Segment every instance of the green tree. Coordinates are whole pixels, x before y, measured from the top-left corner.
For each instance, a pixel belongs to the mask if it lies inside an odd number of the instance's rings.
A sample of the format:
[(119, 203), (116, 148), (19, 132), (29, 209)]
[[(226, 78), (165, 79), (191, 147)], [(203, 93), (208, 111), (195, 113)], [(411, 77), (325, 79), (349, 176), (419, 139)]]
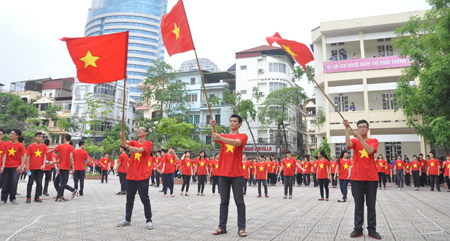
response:
[(83, 120), (81, 118), (74, 116), (72, 116), (68, 118), (59, 118), (57, 123), (58, 123), (59, 130), (60, 129), (69, 132), (76, 132), (80, 130)]
[[(109, 153), (114, 156), (114, 155), (118, 155), (121, 144), (121, 140), (120, 133), (122, 130), (122, 124), (123, 123), (119, 122), (110, 129), (111, 130), (107, 129), (103, 132), (103, 137), (105, 137), (105, 139), (101, 142), (103, 149), (106, 153)], [(128, 125), (124, 125), (124, 130), (126, 139), (128, 139), (130, 132)]]
[(149, 140), (153, 142), (154, 149), (155, 148), (162, 148), (165, 140), (165, 135), (162, 133), (158, 131), (158, 126), (157, 126), (163, 118), (159, 117), (156, 117), (151, 119), (141, 116), (135, 121), (138, 122), (140, 126), (146, 127), (148, 131), (148, 135), (146, 136), (146, 140)]
[(184, 122), (180, 122), (174, 118), (163, 118), (157, 126), (159, 132), (164, 134), (167, 140), (165, 144), (166, 147), (170, 146), (179, 147), (185, 150), (200, 150), (200, 144), (192, 139), (192, 133), (195, 128), (196, 127), (192, 124)]
[(0, 122), (2, 125), (2, 127), (9, 131), (16, 128), (19, 129), (24, 129), (28, 126), (27, 119), (32, 118), (36, 118), (39, 116), (39, 112), (37, 108), (32, 105), (31, 103), (23, 101), (20, 97), (13, 94), (7, 93), (0, 93)]
[(113, 103), (112, 101), (108, 101), (104, 99), (102, 94), (100, 99), (95, 98), (91, 93), (87, 93), (87, 114), (89, 115), (89, 119), (84, 121), (83, 123), (89, 125), (89, 129), (83, 129), (84, 134), (87, 134), (93, 137), (95, 143), (95, 137), (100, 131), (101, 124), (106, 121), (106, 115), (112, 113), (112, 109)]
[[(407, 125), (414, 128), (418, 134), (424, 137), (429, 144), (434, 144), (442, 148), (450, 146), (450, 106), (448, 101), (450, 97), (450, 0), (429, 0), (427, 1), (433, 8), (428, 10), (423, 18), (417, 17), (411, 17), (407, 23), (396, 31), (397, 38), (393, 40), (393, 46), (400, 50), (400, 56), (404, 57), (408, 56), (412, 64), (404, 70), (404, 75), (399, 78), (396, 91), (397, 109), (402, 109), (407, 121)], [(420, 82), (416, 85), (411, 85), (409, 81), (418, 79)]]
[(315, 154), (316, 156), (319, 150), (323, 150), (326, 154), (328, 158), (331, 158), (331, 149), (326, 137), (324, 137), (321, 142), (318, 149), (314, 150)]

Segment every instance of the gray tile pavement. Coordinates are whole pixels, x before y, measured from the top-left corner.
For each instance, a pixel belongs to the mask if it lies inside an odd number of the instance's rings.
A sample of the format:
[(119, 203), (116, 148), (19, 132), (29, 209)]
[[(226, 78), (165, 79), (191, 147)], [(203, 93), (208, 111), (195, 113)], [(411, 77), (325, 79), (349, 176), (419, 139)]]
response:
[[(0, 240), (175, 240), (242, 240), (237, 234), (237, 210), (231, 199), (228, 223), (228, 234), (214, 236), (210, 233), (217, 228), (220, 197), (211, 195), (211, 186), (207, 184), (204, 197), (196, 195), (197, 185), (191, 184), (190, 196), (180, 196), (180, 185), (175, 185), (175, 197), (165, 197), (154, 187), (149, 187), (155, 230), (146, 230), (142, 204), (137, 195), (134, 209), (131, 226), (119, 228), (115, 224), (125, 218), (125, 195), (115, 195), (119, 190), (118, 177), (110, 175), (109, 184), (101, 184), (99, 180), (85, 180), (85, 196), (78, 196), (66, 203), (55, 203), (52, 198), (56, 193), (51, 182), (50, 197), (42, 197), (43, 203), (25, 204), (26, 182), (20, 182), (18, 191), (23, 195), (17, 197), (19, 205), (8, 204), (0, 206)], [(330, 188), (330, 201), (317, 201), (320, 189), (312, 187), (294, 187), (293, 199), (283, 199), (283, 188), (280, 184), (274, 187), (269, 187), (269, 198), (257, 198), (257, 187), (248, 187), (246, 200), (248, 237), (243, 240), (353, 240), (349, 236), (353, 228), (353, 218), (354, 206), (350, 191), (347, 203), (337, 203), (340, 196), (339, 189)], [(431, 192), (427, 187), (418, 192), (411, 188), (400, 191), (392, 186), (386, 190), (379, 190), (377, 199), (377, 230), (385, 240), (450, 240), (450, 194), (442, 188), (442, 192)], [(356, 240), (371, 239), (366, 235)], [(66, 199), (71, 195), (66, 192)]]

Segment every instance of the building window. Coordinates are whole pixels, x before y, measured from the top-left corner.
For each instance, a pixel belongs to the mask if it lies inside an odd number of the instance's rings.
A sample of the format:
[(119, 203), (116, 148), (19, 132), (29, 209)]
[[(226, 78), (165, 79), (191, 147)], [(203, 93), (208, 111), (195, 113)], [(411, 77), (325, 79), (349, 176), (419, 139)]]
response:
[[(347, 150), (347, 148), (346, 143), (336, 143), (335, 146), (335, 151), (336, 159), (338, 159), (343, 151)], [(316, 144), (317, 142), (317, 137), (316, 139)]]
[(395, 99), (395, 94), (393, 93), (384, 93), (386, 94), (382, 94), (382, 102), (383, 110), (391, 110), (396, 108), (397, 103)]
[(194, 115), (194, 124), (199, 124), (200, 118), (200, 116), (198, 115)]
[(72, 102), (65, 102), (64, 109), (65, 110), (71, 110), (72, 104)]
[(334, 102), (340, 112), (347, 111), (348, 111), (349, 107), (348, 98), (348, 96), (339, 95), (339, 96), (334, 97)]
[(247, 94), (247, 90), (240, 90), (240, 93), (243, 94)]
[(388, 162), (397, 158), (395, 157), (402, 154), (401, 146), (401, 142), (386, 142), (385, 145), (386, 157), (386, 159)]
[(276, 130), (269, 130), (269, 142), (270, 144), (274, 144), (276, 141)]
[(195, 85), (196, 81), (196, 79), (195, 78), (191, 78), (190, 81), (190, 82), (191, 85)]
[(187, 95), (188, 97), (188, 102), (197, 102), (198, 98), (198, 95), (196, 94), (191, 94)]
[(188, 123), (189, 122), (191, 124), (193, 124), (193, 117), (194, 119), (193, 115), (189, 115)]
[(269, 82), (269, 93), (273, 92), (273, 91), (285, 88), (287, 85), (286, 83), (274, 82)]
[(206, 124), (207, 126), (210, 122), (211, 117), (212, 116), (208, 115), (206, 117)]
[(212, 136), (208, 135), (206, 137), (205, 143), (206, 141), (206, 144), (211, 144), (211, 137)]
[(282, 63), (269, 63), (269, 72), (274, 72), (287, 73), (286, 70), (286, 65)]
[(243, 65), (241, 66), (240, 67), (241, 70), (246, 70), (247, 68), (247, 66), (245, 65)]
[(392, 45), (388, 44), (389, 45), (379, 45), (378, 48), (378, 57), (392, 56), (394, 55), (393, 50), (393, 49)]
[(100, 94), (112, 96), (115, 96), (115, 87), (112, 86), (107, 84), (96, 84), (94, 88), (94, 94)]
[(44, 104), (40, 104), (40, 106), (39, 110), (42, 111), (46, 111), (48, 109), (48, 105), (50, 104), (46, 103)]
[(215, 120), (218, 126), (219, 124), (220, 126), (220, 121), (221, 123), (220, 119), (221, 121), (220, 114), (216, 114), (215, 116)]

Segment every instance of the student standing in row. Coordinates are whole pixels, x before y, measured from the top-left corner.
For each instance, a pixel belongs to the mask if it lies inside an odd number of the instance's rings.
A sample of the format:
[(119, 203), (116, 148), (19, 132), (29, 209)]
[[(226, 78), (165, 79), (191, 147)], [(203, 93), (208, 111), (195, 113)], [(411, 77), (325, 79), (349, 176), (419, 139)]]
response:
[(438, 180), (438, 176), (440, 171), (440, 167), (439, 162), (438, 160), (434, 158), (434, 153), (432, 152), (429, 153), (430, 159), (427, 163), (427, 177), (428, 175), (430, 180), (431, 191), (434, 191), (434, 184), (436, 184), (437, 191), (440, 192), (440, 185)]
[(269, 196), (268, 197), (267, 183), (266, 183), (268, 171), (267, 170), (267, 163), (266, 165), (264, 156), (260, 156), (260, 160), (257, 164), (256, 162), (254, 173), (253, 172), (254, 177), (257, 181), (258, 185), (258, 196), (256, 197), (261, 197), (261, 183), (262, 183), (264, 187), (265, 197), (268, 198)]
[(168, 197), (167, 193), (167, 189), (170, 189), (170, 194), (173, 198), (174, 196), (173, 191), (174, 183), (174, 179), (175, 163), (177, 159), (173, 146), (169, 146), (168, 149), (168, 153), (164, 155), (162, 162), (163, 167), (162, 168), (161, 172), (163, 173), (163, 180), (164, 184), (163, 187), (164, 197)]
[(336, 160), (334, 156), (332, 156), (332, 159), (330, 163), (330, 170), (331, 176), (332, 188), (336, 188), (337, 186), (337, 182), (336, 178), (333, 178), (336, 176), (337, 164)]
[(121, 145), (120, 150), (121, 154), (119, 155), (119, 159), (117, 163), (117, 172), (118, 172), (121, 189), (121, 191), (116, 194), (121, 195), (122, 195), (127, 193), (126, 188), (126, 176), (128, 168), (128, 156), (126, 152), (126, 148), (122, 146)]
[(206, 153), (205, 151), (201, 151), (200, 153), (200, 157), (197, 161), (197, 164), (195, 172), (197, 173), (198, 181), (198, 191), (197, 195), (205, 196), (204, 195), (204, 190), (205, 184), (207, 181), (207, 174), (209, 177), (208, 165), (209, 167), (209, 162), (207, 158)]
[(212, 182), (212, 192), (214, 196), (215, 194), (216, 184), (219, 191), (218, 175), (219, 161), (220, 156), (217, 152), (212, 160), (210, 160), (210, 171)]
[[(89, 155), (85, 149), (85, 143), (81, 140), (78, 145), (80, 145), (78, 149), (74, 151), (73, 155), (74, 161), (74, 174), (73, 172), (74, 188), (79, 191), (78, 192), (80, 196), (84, 196), (84, 181), (85, 177), (86, 167), (85, 162), (89, 159)], [(80, 183), (80, 189), (78, 189), (78, 180)]]
[(351, 171), (352, 162), (349, 158), (348, 160), (349, 155), (348, 151), (344, 150), (343, 152), (342, 150), (338, 163), (337, 170), (337, 174), (339, 178), (339, 183), (341, 192), (343, 196), (342, 197), (338, 202), (346, 202), (347, 198), (348, 189), (348, 185), (350, 177)]
[(42, 193), (42, 181), (45, 167), (45, 163), (47, 154), (47, 146), (42, 142), (43, 136), (43, 132), (36, 132), (35, 135), (35, 142), (30, 144), (27, 149), (27, 164), (26, 173), (31, 172), (28, 181), (27, 190), (26, 203), (31, 203), (31, 195), (33, 183), (36, 182), (36, 187), (34, 199), (34, 202), (42, 202), (40, 196)]
[(192, 159), (190, 159), (190, 151), (185, 151), (185, 152), (181, 159), (182, 163), (181, 171), (183, 182), (181, 190), (181, 195), (183, 195), (184, 188), (186, 187), (186, 191), (184, 194), (185, 196), (189, 196), (188, 191), (189, 191), (190, 179), (192, 175), (194, 172), (193, 170)]
[(399, 155), (398, 154), (397, 159), (394, 163), (394, 172), (396, 175), (397, 184), (399, 189), (399, 190), (403, 190), (404, 186), (404, 173), (405, 175), (404, 168), (405, 164), (401, 157), (401, 155)]
[(378, 177), (379, 189), (381, 190), (383, 184), (384, 189), (386, 189), (386, 177), (385, 172), (386, 164), (386, 160), (384, 160), (382, 155), (380, 154), (379, 154), (376, 161)]
[(250, 173), (249, 162), (246, 157), (246, 154), (243, 154), (242, 160), (243, 170), (244, 175), (243, 178), (243, 197), (246, 197), (247, 186), (247, 182), (249, 179)]
[(303, 165), (304, 169), (303, 174), (303, 178), (305, 186), (309, 186), (310, 185), (311, 173), (311, 163), (307, 157), (305, 157), (304, 160)]
[(292, 199), (292, 195), (293, 189), (292, 184), (293, 186), (294, 171), (297, 165), (300, 169), (303, 169), (297, 162), (295, 158), (292, 158), (290, 150), (285, 153), (286, 154), (286, 158), (284, 158), (281, 164), (280, 172), (285, 172), (283, 173), (284, 179), (284, 195), (283, 199), (287, 199), (288, 191), (289, 188), (289, 199)]
[(48, 196), (49, 196), (48, 191), (48, 186), (52, 176), (52, 168), (53, 170), (55, 169), (55, 165), (54, 164), (50, 166), (48, 164), (47, 166), (48, 163), (56, 161), (57, 156), (52, 152), (50, 148), (48, 148), (49, 144), (50, 144), (50, 140), (46, 139), (45, 141), (44, 139), (44, 143), (47, 147), (47, 149), (46, 164), (44, 170), (44, 176), (45, 174), (43, 190), (43, 195)]
[(67, 189), (72, 191), (72, 199), (76, 195), (77, 191), (68, 185), (69, 173), (73, 170), (74, 162), (73, 156), (74, 148), (70, 143), (71, 141), (71, 135), (64, 135), (64, 144), (57, 146), (54, 150), (55, 153), (59, 153), (59, 160), (50, 164), (59, 164), (59, 180), (58, 193), (56, 197), (55, 201), (60, 202), (65, 202), (66, 200), (64, 197), (64, 190)]
[(322, 202), (324, 199), (324, 193), (323, 189), (325, 189), (325, 201), (329, 201), (329, 187), (328, 189), (329, 182), (330, 178), (331, 180), (330, 169), (330, 164), (324, 151), (320, 150), (318, 153), (319, 160), (317, 162), (317, 172), (316, 170), (318, 182), (319, 185), (321, 198), (317, 199)]
[(420, 185), (420, 178), (422, 174), (421, 171), (421, 164), (416, 155), (413, 156), (413, 160), (411, 163), (411, 167), (413, 178), (414, 185), (415, 189), (415, 191), (419, 191)]
[(450, 191), (450, 177), (449, 179), (450, 171), (450, 156), (448, 156), (447, 155), (446, 160), (443, 164), (444, 174), (445, 180), (447, 184), (448, 190), (449, 193)]

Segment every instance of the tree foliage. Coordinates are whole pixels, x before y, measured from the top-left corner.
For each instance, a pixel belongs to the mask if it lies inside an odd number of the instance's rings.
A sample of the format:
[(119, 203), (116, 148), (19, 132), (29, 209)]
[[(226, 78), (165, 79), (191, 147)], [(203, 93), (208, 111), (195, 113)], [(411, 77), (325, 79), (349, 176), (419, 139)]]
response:
[(192, 139), (192, 134), (195, 128), (196, 127), (192, 124), (184, 122), (180, 122), (174, 118), (163, 118), (157, 126), (158, 128), (158, 132), (162, 133), (166, 136), (167, 142), (166, 140), (165, 147), (172, 146), (179, 147), (185, 150), (200, 150), (200, 144)]
[[(408, 56), (411, 62), (411, 66), (405, 69), (404, 75), (399, 78), (398, 85), (396, 91), (397, 109), (402, 109), (407, 121), (407, 125), (414, 127), (418, 134), (424, 137), (428, 143), (437, 145), (442, 148), (450, 146), (450, 101), (450, 51), (450, 0), (427, 0), (433, 9), (427, 11), (423, 19), (416, 16), (411, 18), (404, 26), (396, 30), (397, 38), (393, 42), (394, 47), (400, 50), (400, 55), (404, 57)], [(411, 85), (409, 81), (419, 79), (418, 85)]]
[(32, 118), (36, 118), (40, 115), (38, 109), (34, 107), (31, 103), (23, 101), (19, 96), (13, 94), (7, 93), (0, 93), (0, 122), (2, 125), (2, 127), (9, 131), (16, 128), (19, 129), (24, 129), (27, 125), (27, 119)]
[[(302, 68), (304, 67), (298, 66), (297, 66), (294, 71), (294, 75), (295, 79), (300, 79), (304, 76), (306, 75), (307, 78), (309, 83), (313, 82), (313, 80), (309, 74)], [(313, 77), (315, 77), (315, 70), (313, 66), (307, 65), (306, 64), (306, 69), (310, 72)]]

